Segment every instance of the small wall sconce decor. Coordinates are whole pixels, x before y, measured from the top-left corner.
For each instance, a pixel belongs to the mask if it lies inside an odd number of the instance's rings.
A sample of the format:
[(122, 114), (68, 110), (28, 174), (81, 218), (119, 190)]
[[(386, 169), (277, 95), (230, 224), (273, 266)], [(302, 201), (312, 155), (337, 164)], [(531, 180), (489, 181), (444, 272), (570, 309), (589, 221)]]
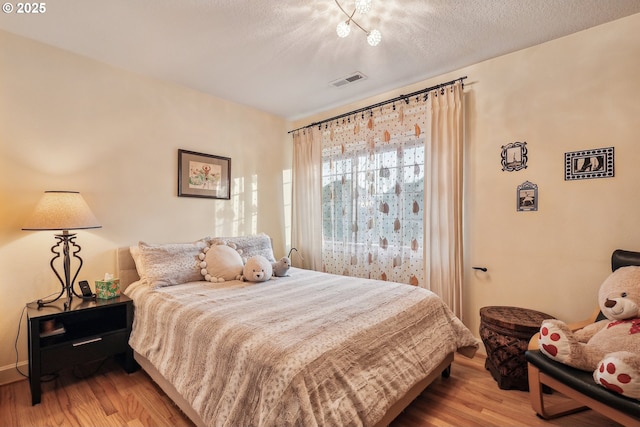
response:
[(516, 171), (527, 168), (527, 151), (526, 142), (515, 142), (502, 146), (501, 158), (502, 168), (503, 171)]
[(614, 177), (614, 147), (608, 147), (606, 148), (599, 148), (565, 153), (565, 181), (584, 179), (601, 178)]
[(530, 181), (526, 181), (517, 187), (517, 211), (538, 211), (538, 186)]

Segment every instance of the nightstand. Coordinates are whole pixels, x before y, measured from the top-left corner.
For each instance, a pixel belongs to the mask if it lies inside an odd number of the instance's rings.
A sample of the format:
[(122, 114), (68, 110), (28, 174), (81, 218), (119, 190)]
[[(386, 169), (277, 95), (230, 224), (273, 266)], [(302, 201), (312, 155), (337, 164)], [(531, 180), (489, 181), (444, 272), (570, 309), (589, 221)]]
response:
[(127, 373), (134, 372), (137, 366), (133, 358), (133, 352), (128, 343), (133, 321), (134, 308), (132, 299), (122, 295), (105, 301), (100, 299), (85, 301), (76, 297), (72, 300), (70, 310), (64, 310), (64, 298), (45, 306), (38, 308), (36, 303), (27, 304), (28, 328), (29, 377), (33, 405), (41, 402), (41, 389), (40, 384), (42, 375), (52, 374), (64, 368), (105, 358), (120, 354), (123, 367)]

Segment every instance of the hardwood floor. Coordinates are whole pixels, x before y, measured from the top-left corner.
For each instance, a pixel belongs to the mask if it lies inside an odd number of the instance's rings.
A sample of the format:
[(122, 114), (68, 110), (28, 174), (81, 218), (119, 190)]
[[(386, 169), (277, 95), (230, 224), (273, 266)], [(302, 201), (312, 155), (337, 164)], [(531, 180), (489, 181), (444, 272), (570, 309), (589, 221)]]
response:
[[(83, 379), (77, 378), (71, 371), (63, 373), (53, 381), (43, 384), (42, 403), (32, 407), (28, 381), (21, 381), (0, 387), (0, 426), (189, 426), (193, 425), (142, 370), (128, 375), (115, 362), (108, 360), (95, 374)], [(567, 426), (602, 427), (619, 425), (590, 410), (551, 421), (542, 420), (535, 415), (530, 406), (527, 392), (511, 390), (500, 390), (484, 366), (484, 358), (478, 355), (472, 360), (457, 356), (448, 379), (438, 379), (430, 386), (392, 423), (392, 427), (459, 426)], [(550, 398), (563, 399), (561, 395), (555, 394)], [(84, 367), (90, 372), (92, 367)]]
[[(480, 356), (469, 359), (456, 354), (451, 375), (447, 380), (441, 378), (433, 383), (392, 423), (391, 427), (456, 426), (470, 426), (494, 427), (517, 426), (616, 427), (621, 425), (599, 414), (589, 410), (549, 421), (539, 418), (530, 406), (528, 392), (515, 390), (501, 390), (484, 366), (485, 358)], [(544, 397), (553, 403), (567, 398), (557, 393)]]

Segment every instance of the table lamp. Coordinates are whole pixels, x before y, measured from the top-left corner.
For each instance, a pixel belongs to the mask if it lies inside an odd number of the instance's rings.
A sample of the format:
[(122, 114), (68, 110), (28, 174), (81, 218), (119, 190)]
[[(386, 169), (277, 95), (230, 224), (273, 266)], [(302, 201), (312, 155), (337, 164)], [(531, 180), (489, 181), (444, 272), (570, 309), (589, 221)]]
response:
[[(67, 299), (64, 305), (65, 310), (69, 310), (73, 294), (80, 297), (74, 290), (74, 284), (83, 263), (82, 259), (78, 254), (82, 248), (75, 243), (76, 233), (68, 233), (71, 230), (101, 228), (100, 224), (79, 192), (67, 191), (46, 191), (22, 229), (26, 231), (63, 231), (55, 236), (57, 243), (51, 247), (51, 252), (55, 254), (50, 263), (52, 269), (60, 282), (62, 289), (58, 296), (49, 300), (37, 300), (38, 308), (58, 300), (66, 291)], [(71, 256), (78, 260), (78, 265), (72, 277), (71, 270)], [(59, 273), (60, 266), (56, 267), (56, 261), (62, 256), (62, 264), (63, 276)]]

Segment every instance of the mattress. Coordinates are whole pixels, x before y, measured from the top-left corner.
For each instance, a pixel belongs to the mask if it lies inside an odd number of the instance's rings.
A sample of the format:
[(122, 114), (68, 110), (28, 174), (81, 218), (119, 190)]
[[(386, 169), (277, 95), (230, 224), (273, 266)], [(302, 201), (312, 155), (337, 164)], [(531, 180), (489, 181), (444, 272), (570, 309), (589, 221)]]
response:
[(135, 302), (135, 318), (130, 343), (132, 348), (150, 362), (190, 405), (205, 423), (212, 426), (375, 425), (390, 407), (423, 378), (451, 352), (459, 351), (471, 358), (479, 344), (471, 333), (437, 296), (428, 290), (403, 284), (341, 276), (293, 268), (289, 277), (279, 277), (259, 284), (233, 281), (220, 283), (196, 282), (154, 289), (139, 280), (124, 291)]

